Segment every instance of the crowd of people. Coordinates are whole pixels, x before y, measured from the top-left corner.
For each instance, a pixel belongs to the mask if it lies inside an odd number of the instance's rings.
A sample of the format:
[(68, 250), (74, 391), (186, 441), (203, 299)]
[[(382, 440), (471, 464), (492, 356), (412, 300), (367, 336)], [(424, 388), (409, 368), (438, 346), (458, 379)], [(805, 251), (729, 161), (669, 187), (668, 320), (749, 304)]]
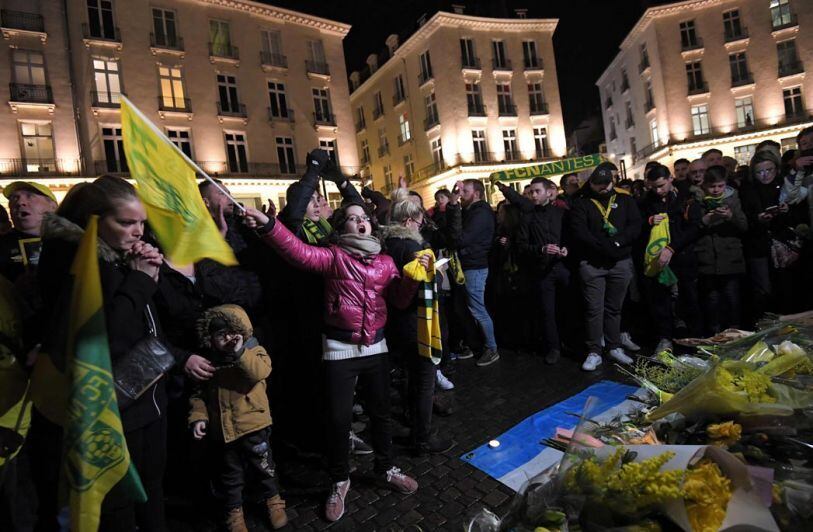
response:
[[(206, 180), (198, 187), (203, 201), (240, 264), (228, 267), (208, 259), (187, 266), (170, 262), (150, 232), (145, 209), (129, 182), (109, 175), (74, 186), (60, 204), (45, 185), (20, 181), (6, 187), (11, 222), (0, 239), (0, 273), (14, 284), (23, 310), (21, 365), (31, 369), (40, 352), (58, 354), (65, 349), (65, 318), (70, 302), (72, 261), (91, 216), (98, 216), (98, 251), (108, 340), (114, 371), (135, 352), (144, 354), (144, 338), (158, 339), (171, 353), (176, 366), (134, 397), (118, 397), (128, 450), (147, 494), (147, 503), (134, 504), (117, 485), (103, 501), (101, 530), (164, 531), (164, 487), (218, 501), (227, 530), (245, 531), (244, 501), (261, 500), (275, 529), (286, 525), (287, 517), (274, 458), (285, 452), (321, 454), (331, 482), (323, 517), (332, 522), (342, 517), (350, 484), (351, 454), (374, 454), (373, 480), (404, 494), (415, 493), (419, 484), (394, 464), (393, 438), (404, 437), (414, 454), (445, 453), (456, 444), (432, 426), (432, 415), (454, 413), (439, 391), (453, 389), (454, 365), (472, 357), (480, 368), (499, 364), (500, 350), (541, 356), (554, 373), (563, 356), (580, 360), (583, 371), (596, 371), (607, 359), (630, 365), (633, 353), (649, 354), (672, 348), (674, 338), (712, 335), (728, 327), (751, 327), (767, 312), (791, 313), (811, 306), (811, 284), (802, 277), (813, 261), (810, 227), (813, 214), (813, 130), (800, 131), (796, 149), (781, 153), (778, 143), (763, 141), (747, 167), (713, 148), (694, 161), (677, 160), (672, 168), (650, 162), (643, 180), (623, 180), (613, 163), (602, 162), (583, 183), (575, 173), (561, 177), (561, 189), (549, 179), (536, 178), (522, 191), (495, 181), (505, 200), (492, 210), (482, 180), (468, 179), (436, 192), (430, 208), (405, 180), (389, 198), (362, 183), (360, 192), (321, 149), (308, 154), (306, 173), (288, 188), (285, 206), (278, 214), (272, 203), (260, 209), (236, 205), (221, 182)], [(35, 411), (29, 436), (2, 476), (0, 522), (4, 530), (56, 530), (64, 516), (58, 496), (62, 430), (45, 412)], [(334, 211), (318, 191), (321, 178), (336, 183), (344, 201)], [(355, 418), (362, 410), (369, 417), (369, 438), (361, 438)], [(207, 442), (205, 456), (196, 451), (198, 441)], [(401, 405), (390, 404), (393, 389)]]

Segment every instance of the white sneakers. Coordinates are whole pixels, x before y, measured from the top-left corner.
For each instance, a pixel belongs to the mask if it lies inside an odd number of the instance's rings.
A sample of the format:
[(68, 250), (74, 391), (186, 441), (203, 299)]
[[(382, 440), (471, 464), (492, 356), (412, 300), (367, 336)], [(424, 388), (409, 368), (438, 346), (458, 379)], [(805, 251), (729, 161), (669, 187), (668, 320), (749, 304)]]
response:
[(630, 333), (626, 332), (622, 332), (620, 335), (620, 342), (624, 348), (630, 351), (637, 352), (642, 348), (636, 344), (632, 341)]
[(595, 353), (589, 353), (586, 359), (582, 365), (582, 369), (586, 371), (592, 371), (596, 370), (598, 366), (602, 365), (602, 357)]
[(442, 390), (446, 391), (454, 389), (454, 385), (439, 369), (436, 373), (436, 383), (438, 387)]
[[(581, 367), (585, 371), (595, 371), (603, 362), (602, 358), (599, 354), (590, 352)], [(609, 351), (608, 355), (613, 359), (622, 364), (628, 365), (633, 363), (633, 359), (626, 355), (622, 348), (616, 348)]]
[(662, 338), (658, 343), (654, 351), (655, 356), (656, 355), (668, 349), (670, 351), (673, 347), (673, 342), (666, 338)]
[(618, 362), (622, 364), (628, 365), (633, 363), (633, 359), (628, 356), (624, 351), (623, 348), (616, 348), (609, 351), (609, 356), (614, 359)]

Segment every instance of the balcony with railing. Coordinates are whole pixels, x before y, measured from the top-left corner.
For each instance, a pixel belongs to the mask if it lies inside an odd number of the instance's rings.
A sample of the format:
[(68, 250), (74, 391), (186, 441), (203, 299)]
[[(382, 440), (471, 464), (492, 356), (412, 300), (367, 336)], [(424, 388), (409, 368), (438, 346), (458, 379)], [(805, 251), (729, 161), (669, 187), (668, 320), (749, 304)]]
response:
[(512, 65), (511, 60), (507, 59), (502, 60), (492, 59), (492, 70), (497, 71), (512, 71)]
[(91, 98), (91, 105), (95, 108), (104, 108), (117, 109), (120, 107), (121, 95), (120, 93), (104, 91), (98, 91), (94, 90), (90, 92)]
[(424, 131), (428, 131), (436, 126), (440, 126), (439, 118), (437, 112), (433, 112), (428, 115), (424, 120)]
[(192, 112), (191, 101), (189, 98), (166, 98), (158, 96), (159, 105), (158, 109), (162, 112), (167, 112), (188, 113)]
[(280, 54), (264, 51), (260, 51), (260, 59), (261, 65), (265, 68), (269, 68), (288, 69), (288, 63), (287, 56)]
[(729, 43), (734, 42), (745, 39), (749, 37), (748, 28), (740, 26), (742, 27), (736, 28), (729, 31), (728, 30), (724, 32), (724, 42)]
[(530, 116), (541, 116), (550, 114), (548, 104), (547, 102), (537, 102), (531, 101), (530, 108)]
[(372, 112), (373, 119), (376, 120), (384, 116), (384, 109), (382, 108), (374, 108)]
[(221, 117), (243, 118), (247, 118), (247, 114), (246, 105), (241, 103), (235, 103), (216, 101), (217, 111), (217, 115)]
[(332, 113), (318, 111), (320, 112), (314, 112), (313, 115), (314, 126), (331, 126), (335, 127), (336, 125), (335, 115)]
[(646, 99), (644, 103), (644, 107), (645, 113), (649, 113), (651, 111), (655, 108), (654, 100), (650, 99)]
[(504, 117), (517, 117), (517, 109), (515, 104), (500, 104), (498, 111), (499, 116)]
[(487, 117), (487, 110), (486, 106), (481, 103), (476, 103), (478, 104), (468, 105), (468, 117)]
[(477, 57), (461, 57), (461, 65), (462, 69), (469, 70), (481, 70), (481, 60)]
[(363, 165), (368, 165), (370, 162), (370, 158), (368, 154), (362, 154), (362, 155), (360, 159), (360, 164)]
[(536, 148), (535, 151), (535, 155), (537, 160), (551, 158), (550, 150), (549, 150), (548, 146), (544, 146), (540, 149), (541, 148)]
[(802, 62), (798, 60), (792, 61), (779, 62), (778, 73), (779, 77), (784, 77), (793, 75), (798, 74), (804, 72), (804, 68)]
[(53, 97), (52, 90), (50, 85), (21, 84), (22, 83), (10, 83), (10, 102), (28, 103), (49, 104), (53, 103)]
[(330, 76), (330, 71), (328, 63), (309, 60), (306, 60), (306, 72), (309, 74), (321, 76)]
[(696, 95), (708, 93), (709, 91), (708, 83), (704, 81), (702, 83), (691, 85), (689, 86), (688, 93), (690, 95)]
[(406, 135), (404, 133), (400, 133), (397, 138), (398, 146), (402, 146), (408, 142), (412, 141), (413, 137), (412, 137), (411, 133)]
[(151, 48), (181, 52), (185, 50), (183, 38), (176, 35), (169, 35), (159, 34), (157, 35), (151, 31), (150, 38)]
[(360, 121), (355, 122), (355, 133), (359, 133), (365, 130), (366, 128), (366, 122), (362, 120)]
[(303, 175), (308, 168), (304, 165), (297, 164), (286, 162), (249, 162), (243, 161), (231, 167), (228, 161), (195, 161), (197, 165), (213, 177), (244, 177), (248, 175), (254, 177), (292, 179), (295, 176)]
[(88, 25), (87, 23), (82, 23), (83, 40), (90, 42), (95, 42), (99, 44), (111, 43), (114, 44), (121, 44), (121, 37), (119, 29), (117, 26), (101, 26), (97, 27)]
[(224, 59), (234, 61), (239, 60), (239, 48), (229, 43), (221, 43), (209, 42), (208, 45), (210, 59)]
[(271, 107), (267, 107), (268, 115), (269, 120), (273, 121), (277, 121), (294, 122), (294, 110), (289, 108), (279, 108), (275, 109)]
[(525, 58), (523, 62), (523, 67), (525, 71), (539, 71), (544, 70), (543, 62), (541, 58), (535, 57)]
[(390, 152), (389, 148), (389, 144), (384, 144), (380, 146), (379, 145), (377, 152), (379, 157), (382, 157), (389, 154)]
[(431, 80), (433, 79), (433, 73), (430, 71), (421, 71), (418, 77), (419, 85), (420, 86), (421, 86), (427, 83)]
[(737, 76), (732, 76), (732, 82), (731, 87), (739, 87), (752, 84), (754, 83), (754, 79), (751, 72), (747, 72), (743, 73), (739, 73)]
[(704, 48), (703, 39), (699, 37), (696, 37), (692, 39), (688, 39), (685, 41), (681, 40), (681, 50), (684, 52), (694, 50), (698, 50)]
[(777, 31), (789, 28), (798, 26), (798, 17), (794, 12), (785, 16), (778, 16), (772, 18), (771, 25), (772, 31)]
[(11, 158), (9, 159), (0, 159), (0, 178), (15, 176), (74, 176), (81, 175), (81, 162), (77, 159), (29, 159)]
[(392, 102), (393, 107), (397, 106), (398, 105), (406, 100), (406, 96), (405, 93), (401, 92), (400, 93), (396, 92), (397, 93), (393, 95)]
[(0, 23), (4, 30), (9, 29), (37, 33), (45, 33), (43, 16), (38, 14), (9, 10), (4, 9), (0, 11)]

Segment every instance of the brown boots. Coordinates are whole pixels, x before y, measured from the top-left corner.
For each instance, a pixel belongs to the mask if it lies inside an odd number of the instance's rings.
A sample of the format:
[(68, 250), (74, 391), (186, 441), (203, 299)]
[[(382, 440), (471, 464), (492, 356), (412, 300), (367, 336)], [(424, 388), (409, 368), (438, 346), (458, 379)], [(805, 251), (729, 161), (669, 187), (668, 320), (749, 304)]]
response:
[[(287, 525), (288, 521), (287, 515), (285, 510), (286, 504), (284, 500), (278, 495), (266, 499), (266, 504), (270, 521), (274, 530), (279, 529)], [(229, 532), (248, 532), (242, 507), (230, 510), (227, 514), (225, 520), (226, 530)]]
[(242, 507), (238, 507), (230, 510), (227, 514), (225, 520), (226, 530), (229, 532), (248, 532), (245, 521)]
[(279, 495), (274, 495), (276, 496), (266, 499), (266, 504), (270, 521), (274, 530), (279, 529), (287, 525), (288, 521), (287, 515), (285, 510), (286, 506), (285, 500)]

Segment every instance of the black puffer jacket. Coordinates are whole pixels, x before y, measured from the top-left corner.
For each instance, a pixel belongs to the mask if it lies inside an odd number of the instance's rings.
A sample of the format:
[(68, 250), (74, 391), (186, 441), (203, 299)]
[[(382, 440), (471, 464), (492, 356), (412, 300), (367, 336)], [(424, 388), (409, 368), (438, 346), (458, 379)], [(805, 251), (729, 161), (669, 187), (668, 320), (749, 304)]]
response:
[[(573, 201), (570, 213), (569, 228), (571, 236), (571, 250), (578, 260), (584, 260), (595, 267), (610, 268), (618, 262), (630, 257), (633, 242), (639, 237), (641, 229), (641, 217), (635, 201), (629, 194), (615, 191), (606, 196), (602, 196), (593, 192), (588, 187), (582, 189), (582, 195)], [(604, 228), (604, 221), (598, 208), (590, 199), (596, 199), (606, 206), (613, 195), (615, 196), (614, 204), (610, 206), (609, 220), (618, 231), (614, 236), (608, 235)]]
[[(495, 228), (495, 215), (490, 205), (484, 199), (471, 204), (466, 208), (462, 210), (462, 226), (456, 234), (451, 235), (453, 247), (457, 250), (462, 269), (466, 270), (483, 269), (488, 268), (489, 252), (493, 241)], [(455, 225), (450, 222), (460, 209), (459, 205), (448, 204), (447, 209), (447, 224), (454, 229)]]
[[(111, 360), (114, 366), (119, 358), (125, 356), (136, 343), (149, 334), (147, 311), (148, 305), (156, 324), (159, 338), (165, 339), (153, 298), (159, 285), (149, 276), (139, 271), (131, 270), (109, 246), (99, 239), (99, 266), (106, 324)], [(59, 216), (51, 215), (44, 220), (43, 245), (38, 274), (46, 308), (52, 309), (50, 333), (43, 340), (43, 351), (51, 354), (56, 365), (62, 369), (64, 365), (64, 352), (67, 336), (67, 315), (70, 304), (72, 287), (70, 269), (84, 231), (78, 226)], [(129, 406), (120, 411), (125, 432), (144, 427), (165, 414), (167, 401), (165, 379), (161, 379)], [(181, 357), (176, 352), (176, 359)]]
[(759, 220), (759, 214), (763, 213), (768, 207), (778, 206), (782, 182), (781, 177), (777, 177), (769, 184), (754, 182), (744, 183), (740, 191), (742, 208), (748, 221), (748, 229), (743, 239), (744, 255), (749, 258), (761, 258), (770, 257), (771, 245), (771, 240), (775, 237), (781, 240), (790, 236), (793, 221), (789, 213), (777, 213), (768, 223), (764, 223)]

